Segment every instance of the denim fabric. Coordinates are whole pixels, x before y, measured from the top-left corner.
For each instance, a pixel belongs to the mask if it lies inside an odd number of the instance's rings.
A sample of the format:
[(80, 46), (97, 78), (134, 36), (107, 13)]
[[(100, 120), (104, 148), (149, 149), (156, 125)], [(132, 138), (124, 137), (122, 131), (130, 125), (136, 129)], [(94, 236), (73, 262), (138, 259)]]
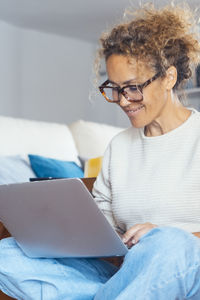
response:
[(182, 230), (171, 227), (160, 227), (152, 230), (141, 238), (140, 242), (131, 248), (128, 252), (120, 269), (104, 261), (92, 258), (86, 259), (67, 258), (59, 259), (32, 259), (25, 256), (18, 246), (13, 238), (9, 238), (5, 239), (0, 242), (0, 289), (12, 297), (25, 300), (89, 300), (91, 299), (100, 300), (181, 300), (185, 299), (200, 300), (200, 240), (192, 235)]
[(200, 300), (200, 240), (192, 235), (180, 229), (167, 227), (160, 227), (152, 230), (141, 238), (140, 242), (133, 247), (128, 253), (120, 270), (99, 289), (94, 299), (97, 300), (105, 299), (114, 300), (134, 300), (180, 300), (187, 299)]

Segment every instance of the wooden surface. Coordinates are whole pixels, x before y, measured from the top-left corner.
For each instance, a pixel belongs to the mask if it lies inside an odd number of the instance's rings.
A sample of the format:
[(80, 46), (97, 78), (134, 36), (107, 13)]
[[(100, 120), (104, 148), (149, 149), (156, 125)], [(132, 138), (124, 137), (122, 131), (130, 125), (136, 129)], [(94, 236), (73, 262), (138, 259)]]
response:
[(0, 241), (2, 239), (10, 236), (9, 232), (7, 230), (1, 222), (0, 223)]
[(81, 179), (91, 193), (93, 186), (93, 185), (96, 179), (95, 177), (90, 177), (92, 178), (81, 178)]
[(199, 238), (200, 238), (200, 232), (194, 232), (196, 233), (192, 233)]
[(0, 300), (12, 300), (15, 298), (12, 298), (6, 295), (1, 291), (0, 292)]

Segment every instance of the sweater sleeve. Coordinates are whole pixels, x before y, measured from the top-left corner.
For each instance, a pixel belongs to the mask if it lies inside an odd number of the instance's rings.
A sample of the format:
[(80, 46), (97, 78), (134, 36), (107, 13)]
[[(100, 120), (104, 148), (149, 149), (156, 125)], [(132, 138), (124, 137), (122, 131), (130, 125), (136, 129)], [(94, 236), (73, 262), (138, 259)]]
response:
[(111, 153), (110, 146), (108, 146), (104, 155), (102, 166), (101, 170), (94, 184), (93, 188), (92, 193), (96, 202), (98, 206), (102, 211), (105, 216), (109, 222), (114, 228), (117, 232), (123, 233), (124, 231), (118, 226), (116, 221), (113, 215), (112, 208), (111, 204), (112, 204), (111, 184), (110, 183), (110, 159)]

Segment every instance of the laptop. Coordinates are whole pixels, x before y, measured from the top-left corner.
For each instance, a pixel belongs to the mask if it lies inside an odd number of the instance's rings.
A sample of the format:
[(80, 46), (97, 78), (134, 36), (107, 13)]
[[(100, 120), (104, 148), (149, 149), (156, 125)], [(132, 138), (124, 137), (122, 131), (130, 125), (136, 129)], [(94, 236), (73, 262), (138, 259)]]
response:
[(126, 254), (128, 250), (95, 202), (92, 196), (82, 181), (77, 178), (71, 178), (69, 179), (63, 179), (40, 181), (12, 184), (4, 185), (0, 185), (0, 220), (16, 240), (19, 246), (27, 256), (32, 257), (57, 258), (62, 257), (101, 257), (122, 256)]

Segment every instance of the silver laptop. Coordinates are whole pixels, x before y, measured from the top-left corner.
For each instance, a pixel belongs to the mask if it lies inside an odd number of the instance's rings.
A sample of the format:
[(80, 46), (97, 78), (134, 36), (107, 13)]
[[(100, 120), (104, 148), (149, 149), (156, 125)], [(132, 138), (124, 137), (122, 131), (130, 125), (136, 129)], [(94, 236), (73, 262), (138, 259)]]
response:
[(121, 256), (125, 255), (128, 250), (96, 204), (91, 194), (80, 179), (75, 178), (71, 179), (64, 179), (41, 181), (4, 185), (0, 185), (0, 219), (11, 234), (16, 240), (18, 244), (27, 256), (34, 257), (98, 257)]

